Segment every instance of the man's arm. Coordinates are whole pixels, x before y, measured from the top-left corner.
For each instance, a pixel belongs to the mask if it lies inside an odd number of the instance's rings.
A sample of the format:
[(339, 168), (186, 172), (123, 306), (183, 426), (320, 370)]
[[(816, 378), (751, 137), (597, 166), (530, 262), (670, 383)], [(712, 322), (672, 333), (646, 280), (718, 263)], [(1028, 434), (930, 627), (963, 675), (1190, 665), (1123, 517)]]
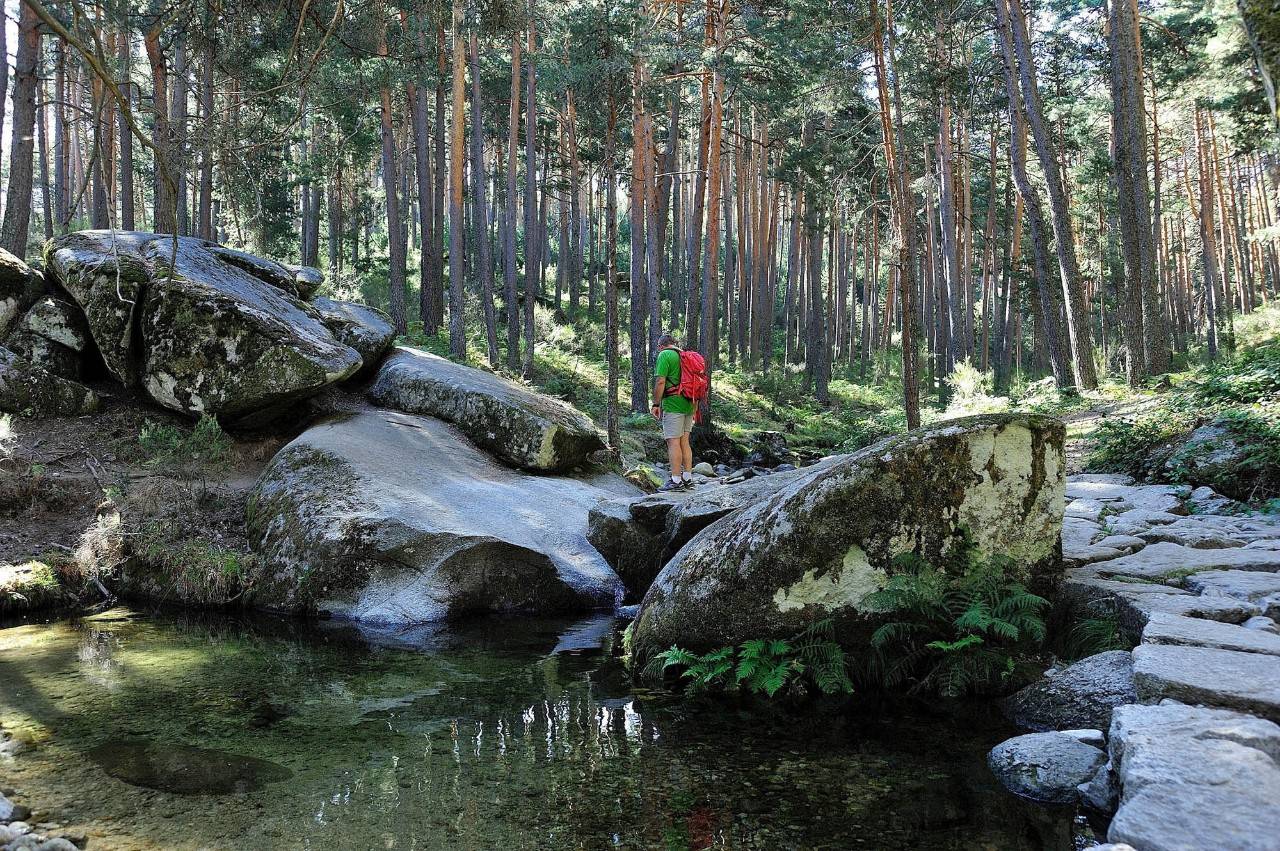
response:
[(653, 402), (651, 406), (651, 411), (655, 410), (660, 413), (655, 413), (655, 417), (660, 416), (661, 404), (665, 392), (666, 382), (666, 377), (659, 375), (656, 381), (654, 389)]

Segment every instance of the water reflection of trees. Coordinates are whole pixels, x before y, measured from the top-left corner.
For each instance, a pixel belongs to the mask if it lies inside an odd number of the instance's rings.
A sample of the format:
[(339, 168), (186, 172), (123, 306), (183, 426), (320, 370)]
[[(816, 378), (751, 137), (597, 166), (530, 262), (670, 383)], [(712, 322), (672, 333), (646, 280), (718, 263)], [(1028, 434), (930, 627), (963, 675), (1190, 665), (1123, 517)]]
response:
[[(70, 634), (49, 647), (78, 669), (85, 683), (69, 702), (63, 686), (34, 681), (25, 710), (37, 718), (61, 715), (59, 733), (80, 746), (95, 744), (130, 718), (144, 717), (152, 736), (246, 753), (290, 766), (294, 779), (247, 796), (262, 814), (232, 817), (248, 848), (302, 843), (305, 847), (490, 848), (598, 848), (606, 845), (767, 848), (843, 844), (862, 837), (874, 848), (960, 847), (980, 836), (993, 848), (1068, 848), (1070, 819), (1043, 815), (996, 791), (980, 760), (983, 746), (962, 718), (851, 722), (844, 716), (769, 716), (716, 704), (634, 693), (611, 649), (617, 635), (595, 624), (533, 619), (501, 619), (411, 630), (373, 630), (345, 623), (308, 624), (283, 619), (179, 614), (156, 618), (59, 626)], [(206, 815), (185, 820), (193, 842), (212, 841), (228, 826)], [(19, 669), (37, 676), (62, 664), (48, 661)]]

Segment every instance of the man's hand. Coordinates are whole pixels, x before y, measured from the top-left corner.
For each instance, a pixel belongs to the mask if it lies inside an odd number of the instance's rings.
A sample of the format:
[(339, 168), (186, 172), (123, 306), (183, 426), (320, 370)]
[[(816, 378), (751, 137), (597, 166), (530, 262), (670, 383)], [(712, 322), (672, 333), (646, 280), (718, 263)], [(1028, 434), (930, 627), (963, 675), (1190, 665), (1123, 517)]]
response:
[(651, 412), (656, 420), (661, 421), (662, 410), (660, 403), (654, 403), (651, 407)]

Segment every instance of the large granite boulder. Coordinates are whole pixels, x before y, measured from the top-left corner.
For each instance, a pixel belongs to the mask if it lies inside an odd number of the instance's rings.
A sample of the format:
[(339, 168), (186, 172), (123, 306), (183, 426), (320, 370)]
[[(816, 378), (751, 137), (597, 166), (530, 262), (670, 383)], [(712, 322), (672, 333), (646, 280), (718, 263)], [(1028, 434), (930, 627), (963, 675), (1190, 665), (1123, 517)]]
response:
[(42, 276), (33, 270), (21, 259), (4, 249), (0, 249), (0, 342), (4, 342), (27, 310), (40, 299), (45, 290)]
[(435, 419), (377, 409), (323, 420), (282, 449), (265, 470), (250, 501), (249, 532), (260, 566), (247, 595), (253, 605), (292, 612), (318, 612), (367, 621), (396, 624), (420, 623), (482, 612), (571, 612), (613, 607), (623, 594), (622, 583), (586, 538), (587, 512), (601, 500), (634, 492), (616, 476), (600, 476), (590, 480), (532, 475), (510, 470), (470, 444), (456, 428)]
[(897, 555), (911, 551), (942, 567), (949, 553), (971, 544), (980, 554), (1010, 558), (1014, 577), (1042, 589), (1053, 584), (1060, 568), (1063, 503), (1063, 425), (1053, 418), (1031, 415), (993, 415), (958, 420), (883, 441), (800, 476), (774, 495), (705, 527), (665, 566), (645, 596), (634, 627), (633, 646), (637, 663), (673, 644), (695, 650), (735, 644), (747, 639), (795, 635), (817, 618), (833, 618), (844, 641), (860, 644), (876, 620), (864, 599), (882, 586)]
[(702, 529), (738, 510), (772, 496), (791, 484), (838, 460), (840, 456), (831, 456), (808, 468), (767, 475), (758, 475), (740, 482), (708, 484), (691, 491), (651, 494), (637, 499), (612, 501), (591, 510), (589, 538), (624, 580), (629, 593), (637, 597), (643, 596), (662, 567)]
[(93, 413), (99, 406), (99, 397), (90, 389), (76, 382), (64, 379), (27, 362), (8, 349), (0, 347), (0, 412), (11, 413), (32, 417), (73, 416)]
[(534, 471), (562, 471), (585, 463), (589, 454), (604, 447), (604, 437), (587, 416), (561, 400), (534, 392), (512, 381), (419, 350), (399, 348), (383, 363), (367, 393), (372, 401), (381, 406), (434, 417), (456, 424), (474, 443), (514, 466)]
[(1133, 661), (1129, 651), (1117, 650), (1101, 653), (1048, 672), (1042, 679), (1023, 688), (1006, 701), (1005, 709), (1018, 726), (1039, 731), (1088, 728), (1104, 730), (1108, 728), (1113, 710), (1118, 706), (1137, 701), (1133, 678)]
[(356, 373), (362, 362), (359, 353), (336, 339), (315, 309), (249, 266), (228, 262), (225, 249), (202, 240), (132, 232), (84, 231), (55, 239), (46, 246), (47, 267), (84, 312), (92, 336), (109, 371), (128, 386), (142, 389), (160, 405), (191, 415), (208, 413), (231, 419), (285, 405)]
[(316, 297), (311, 303), (319, 313), (323, 322), (339, 341), (356, 350), (361, 356), (363, 363), (359, 376), (371, 375), (379, 366), (383, 357), (392, 346), (395, 336), (395, 330), (388, 316), (379, 310), (360, 303), (339, 301), (325, 297)]

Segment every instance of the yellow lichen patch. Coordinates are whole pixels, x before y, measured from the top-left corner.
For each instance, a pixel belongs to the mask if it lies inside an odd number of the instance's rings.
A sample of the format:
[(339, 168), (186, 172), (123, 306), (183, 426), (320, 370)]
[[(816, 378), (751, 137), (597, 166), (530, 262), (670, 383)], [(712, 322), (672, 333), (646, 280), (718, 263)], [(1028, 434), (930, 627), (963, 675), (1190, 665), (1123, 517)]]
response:
[(827, 609), (834, 609), (849, 606), (862, 611), (870, 611), (861, 604), (865, 598), (882, 587), (886, 574), (870, 564), (866, 554), (860, 546), (854, 544), (847, 551), (839, 568), (819, 575), (816, 570), (809, 570), (795, 583), (788, 587), (778, 589), (772, 598), (779, 611), (786, 612), (812, 606)]

